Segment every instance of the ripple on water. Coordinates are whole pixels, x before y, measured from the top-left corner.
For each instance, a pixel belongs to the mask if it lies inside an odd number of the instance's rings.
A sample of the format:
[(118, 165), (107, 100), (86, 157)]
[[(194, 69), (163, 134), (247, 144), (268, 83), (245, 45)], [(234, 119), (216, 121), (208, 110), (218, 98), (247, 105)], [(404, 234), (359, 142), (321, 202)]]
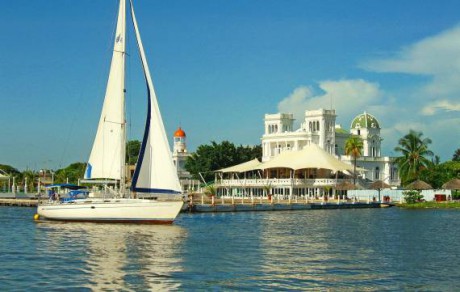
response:
[(21, 290), (122, 290), (126, 291), (155, 290), (355, 290), (460, 290), (458, 283), (460, 260), (455, 256), (460, 247), (458, 238), (460, 213), (456, 211), (412, 211), (397, 209), (342, 210), (209, 214), (182, 214), (173, 226), (147, 226), (100, 224), (35, 223), (31, 221), (34, 209), (2, 207), (0, 211), (0, 223), (4, 231), (0, 236), (0, 289), (4, 291)]

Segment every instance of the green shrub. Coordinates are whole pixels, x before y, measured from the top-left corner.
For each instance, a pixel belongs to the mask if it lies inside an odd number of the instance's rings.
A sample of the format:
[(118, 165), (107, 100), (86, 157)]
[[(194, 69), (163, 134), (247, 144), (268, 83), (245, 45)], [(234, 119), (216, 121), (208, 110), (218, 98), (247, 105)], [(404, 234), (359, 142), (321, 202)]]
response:
[(460, 200), (460, 191), (457, 190), (453, 190), (452, 193), (452, 199), (455, 200)]
[(404, 191), (403, 193), (405, 201), (408, 204), (413, 204), (422, 201), (423, 197), (420, 193), (420, 191), (414, 190), (407, 190), (409, 191)]

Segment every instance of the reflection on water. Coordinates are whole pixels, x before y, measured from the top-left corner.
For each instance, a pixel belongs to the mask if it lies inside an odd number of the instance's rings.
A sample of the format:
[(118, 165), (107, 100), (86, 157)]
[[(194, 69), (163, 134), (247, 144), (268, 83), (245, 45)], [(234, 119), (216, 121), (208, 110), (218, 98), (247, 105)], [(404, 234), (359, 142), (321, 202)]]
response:
[(82, 274), (84, 281), (80, 278), (76, 281), (75, 286), (88, 288), (96, 290), (112, 290), (129, 289), (136, 290), (136, 286), (146, 287), (150, 290), (179, 288), (179, 283), (171, 278), (172, 274), (182, 271), (180, 258), (176, 256), (187, 234), (187, 230), (179, 226), (164, 226), (105, 224), (77, 223), (65, 223), (47, 222), (37, 224), (38, 231), (36, 240), (44, 243), (36, 247), (39, 254), (47, 254), (54, 260), (64, 261), (66, 263), (59, 275), (65, 277), (77, 273)]
[(34, 223), (31, 219), (35, 210), (24, 208), (0, 208), (0, 277), (0, 291), (58, 290), (135, 291), (179, 290), (184, 291), (268, 290), (397, 291), (460, 291), (459, 273), (460, 259), (457, 255), (459, 246), (460, 210), (421, 210), (417, 211), (398, 209), (324, 210), (310, 211), (209, 214), (181, 214), (173, 226), (54, 223)]
[[(269, 220), (264, 220), (263, 241), (264, 274), (268, 277), (281, 278), (278, 282), (271, 283), (269, 287), (278, 289), (321, 288), (327, 286), (346, 287), (348, 282), (353, 283), (376, 280), (378, 275), (366, 272), (370, 264), (369, 259), (375, 251), (371, 245), (363, 249), (349, 241), (358, 234), (350, 229), (355, 229), (365, 233), (369, 227), (367, 223), (363, 224), (356, 222), (350, 226), (343, 222), (343, 213), (339, 218), (332, 211), (320, 212), (304, 212), (301, 222), (287, 222), (285, 216), (270, 216)], [(292, 259), (287, 262), (287, 258)]]

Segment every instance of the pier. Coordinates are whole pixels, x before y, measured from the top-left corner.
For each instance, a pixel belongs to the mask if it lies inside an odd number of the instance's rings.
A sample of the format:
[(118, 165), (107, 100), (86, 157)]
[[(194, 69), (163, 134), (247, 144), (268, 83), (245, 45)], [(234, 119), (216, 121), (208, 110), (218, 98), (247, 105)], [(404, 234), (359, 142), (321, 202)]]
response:
[(327, 203), (290, 203), (284, 202), (282, 203), (257, 203), (253, 204), (249, 203), (237, 204), (200, 204), (188, 205), (187, 208), (184, 207), (183, 211), (187, 211), (192, 213), (227, 212), (237, 212), (260, 211), (281, 211), (304, 210), (313, 210), (336, 209), (352, 209), (375, 208), (384, 208), (393, 206), (393, 204), (386, 203), (372, 202), (368, 203), (364, 202), (344, 203), (335, 203), (331, 202)]
[[(200, 213), (213, 212), (237, 212), (260, 211), (278, 211), (301, 210), (341, 209), (381, 208), (394, 206), (395, 205), (390, 203), (368, 202), (347, 202), (343, 201), (315, 202), (290, 202), (287, 200), (283, 200), (278, 202), (241, 202), (237, 203), (221, 202), (212, 204), (211, 202), (204, 202), (199, 204), (185, 203), (182, 212)], [(0, 198), (0, 206), (32, 207), (36, 207), (38, 204), (38, 199), (12, 198)]]
[(38, 204), (38, 200), (34, 199), (19, 199), (5, 198), (1, 198), (0, 201), (0, 206), (7, 206), (26, 207), (36, 207)]
[(384, 203), (375, 201), (358, 201), (334, 199), (324, 201), (322, 200), (301, 200), (300, 198), (290, 199), (271, 198), (270, 200), (263, 198), (221, 198), (215, 198), (213, 199), (203, 195), (201, 196), (194, 195), (193, 197), (189, 196), (189, 200), (188, 204), (184, 204), (183, 212), (199, 213), (218, 212), (237, 212), (260, 211), (278, 211), (301, 210), (343, 209), (381, 208), (384, 208), (394, 206), (394, 204), (389, 202)]

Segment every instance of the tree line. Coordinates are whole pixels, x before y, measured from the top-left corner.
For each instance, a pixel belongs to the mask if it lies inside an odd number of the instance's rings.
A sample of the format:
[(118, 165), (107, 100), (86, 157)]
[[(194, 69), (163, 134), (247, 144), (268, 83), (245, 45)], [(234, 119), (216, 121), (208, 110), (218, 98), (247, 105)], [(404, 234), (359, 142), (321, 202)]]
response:
[[(433, 141), (429, 138), (423, 137), (423, 133), (412, 130), (410, 132), (399, 139), (398, 144), (394, 149), (400, 155), (395, 158), (394, 163), (397, 165), (402, 187), (405, 186), (416, 180), (422, 180), (428, 183), (434, 188), (440, 188), (443, 184), (451, 179), (460, 177), (460, 148), (455, 150), (451, 160), (446, 162), (440, 163), (440, 157), (430, 150), (429, 146)], [(346, 141), (345, 150), (346, 154), (353, 156), (354, 165), (356, 170), (356, 160), (362, 155), (363, 143), (359, 136), (352, 136)]]
[[(398, 168), (401, 184), (404, 186), (418, 179), (424, 180), (435, 188), (440, 188), (442, 184), (451, 179), (460, 176), (460, 147), (455, 151), (451, 160), (441, 163), (439, 157), (430, 150), (431, 139), (423, 137), (423, 133), (411, 130), (408, 134), (402, 137), (394, 149), (399, 154), (394, 161)], [(212, 181), (216, 170), (242, 163), (256, 158), (260, 160), (262, 156), (262, 150), (261, 145), (251, 146), (236, 145), (228, 141), (216, 142), (211, 140), (210, 144), (205, 144), (198, 146), (197, 150), (186, 159), (185, 168), (190, 172), (194, 179), (201, 179), (201, 175), (207, 181)], [(54, 183), (77, 183), (78, 179), (82, 178), (86, 167), (86, 163), (76, 162), (64, 168), (53, 171)], [(25, 181), (27, 181), (29, 191), (33, 189), (41, 173), (33, 170), (28, 170), (21, 172), (12, 166), (0, 164), (0, 169), (11, 177), (15, 177), (17, 185), (24, 186)], [(357, 159), (362, 155), (363, 143), (359, 136), (352, 136), (346, 141), (345, 148), (346, 155), (352, 156), (355, 169)], [(133, 166), (137, 160), (141, 144), (138, 140), (127, 141), (126, 150), (126, 162)]]

